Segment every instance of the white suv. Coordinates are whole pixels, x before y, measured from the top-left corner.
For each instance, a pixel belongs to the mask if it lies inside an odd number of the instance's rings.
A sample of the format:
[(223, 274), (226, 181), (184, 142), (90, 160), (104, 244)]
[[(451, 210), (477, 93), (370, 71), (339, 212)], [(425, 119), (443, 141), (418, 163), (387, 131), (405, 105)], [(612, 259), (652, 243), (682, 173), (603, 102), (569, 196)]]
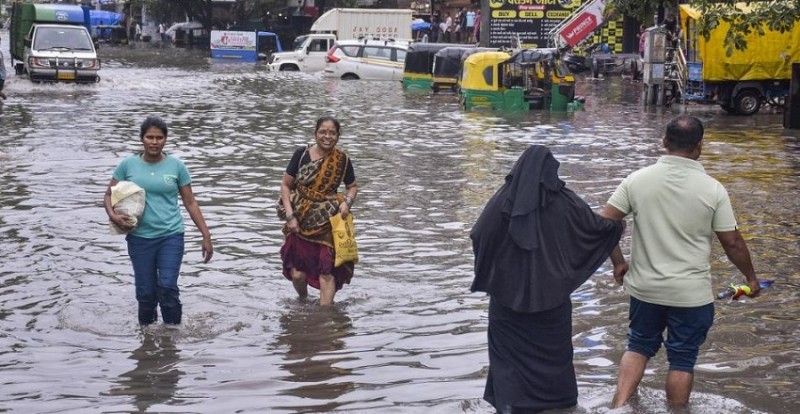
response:
[(408, 46), (408, 41), (378, 40), (343, 40), (337, 42), (329, 52), (326, 58), (325, 75), (345, 79), (384, 80), (402, 80), (405, 60)]

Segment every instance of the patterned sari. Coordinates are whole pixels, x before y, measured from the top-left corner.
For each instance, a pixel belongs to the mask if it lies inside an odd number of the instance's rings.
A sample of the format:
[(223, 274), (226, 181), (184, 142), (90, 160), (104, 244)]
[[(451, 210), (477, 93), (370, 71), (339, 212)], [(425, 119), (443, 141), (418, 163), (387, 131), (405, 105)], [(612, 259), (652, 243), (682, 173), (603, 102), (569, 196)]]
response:
[[(354, 268), (354, 263), (347, 263), (333, 269), (333, 241), (330, 221), (330, 217), (337, 214), (344, 197), (336, 192), (343, 180), (348, 162), (347, 154), (335, 148), (329, 155), (301, 166), (295, 176), (295, 187), (290, 194), (290, 200), (299, 223), (300, 229), (299, 234), (291, 233), (287, 223), (282, 229), (287, 241), (281, 250), (284, 267), (284, 276), (291, 280), (288, 268), (295, 268), (306, 273), (308, 282), (312, 287), (319, 288), (318, 278), (320, 274), (333, 274), (336, 280), (337, 290), (350, 281)], [(319, 246), (316, 250), (308, 242), (314, 243)]]

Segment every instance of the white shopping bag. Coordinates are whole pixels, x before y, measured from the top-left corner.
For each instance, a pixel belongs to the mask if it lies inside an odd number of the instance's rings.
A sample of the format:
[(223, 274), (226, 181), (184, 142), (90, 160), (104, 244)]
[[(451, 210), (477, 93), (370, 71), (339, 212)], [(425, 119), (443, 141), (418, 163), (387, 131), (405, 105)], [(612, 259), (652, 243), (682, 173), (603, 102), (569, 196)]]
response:
[[(111, 188), (111, 203), (114, 210), (117, 214), (126, 215), (132, 223), (135, 229), (139, 218), (142, 214), (145, 206), (145, 191), (136, 184), (130, 181), (121, 181)], [(116, 235), (128, 233), (114, 223), (110, 221), (110, 233)]]

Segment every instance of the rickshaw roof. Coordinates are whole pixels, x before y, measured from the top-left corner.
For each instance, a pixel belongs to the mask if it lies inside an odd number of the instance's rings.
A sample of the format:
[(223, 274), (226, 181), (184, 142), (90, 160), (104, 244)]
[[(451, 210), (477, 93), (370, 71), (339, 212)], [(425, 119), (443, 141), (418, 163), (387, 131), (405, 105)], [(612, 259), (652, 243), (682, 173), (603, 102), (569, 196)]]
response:
[(464, 46), (459, 44), (439, 43), (415, 42), (410, 44), (407, 51), (408, 53), (419, 52), (428, 52), (434, 54), (440, 50), (449, 47)]
[(468, 51), (475, 48), (474, 46), (465, 46), (452, 46), (444, 48), (438, 51), (435, 56), (438, 58), (454, 58), (459, 59)]
[(514, 52), (512, 56), (508, 59), (508, 63), (516, 63), (521, 64), (555, 60), (559, 54), (557, 48), (541, 48), (539, 49), (524, 49)]
[(500, 49), (496, 48), (479, 47), (475, 47), (466, 51), (461, 57), (462, 61), (466, 59), (468, 57), (476, 53), (492, 51), (500, 51)]
[(465, 59), (464, 64), (467, 65), (477, 65), (482, 64), (484, 65), (488, 62), (496, 63), (499, 62), (503, 62), (509, 59), (509, 53), (502, 51), (484, 51), (471, 54)]

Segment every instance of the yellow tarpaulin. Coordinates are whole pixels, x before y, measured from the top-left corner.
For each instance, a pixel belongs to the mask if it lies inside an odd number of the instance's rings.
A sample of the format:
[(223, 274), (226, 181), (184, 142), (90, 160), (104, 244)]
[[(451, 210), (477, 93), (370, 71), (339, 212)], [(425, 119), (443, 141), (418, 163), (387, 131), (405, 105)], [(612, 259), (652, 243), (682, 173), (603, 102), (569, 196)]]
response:
[[(747, 43), (747, 50), (735, 50), (731, 56), (727, 56), (724, 40), (730, 25), (721, 20), (718, 27), (711, 31), (711, 35), (708, 40), (696, 32), (696, 22), (701, 16), (700, 11), (688, 5), (679, 5), (681, 30), (685, 35), (687, 52), (690, 61), (698, 61), (703, 63), (703, 71), (702, 80), (707, 81), (733, 81), (787, 79), (791, 78), (791, 62), (800, 62), (800, 24), (795, 24), (792, 31), (783, 33), (768, 30), (765, 24), (763, 37), (755, 32), (745, 36)], [(746, 12), (751, 9), (743, 3), (737, 3), (738, 8)]]

